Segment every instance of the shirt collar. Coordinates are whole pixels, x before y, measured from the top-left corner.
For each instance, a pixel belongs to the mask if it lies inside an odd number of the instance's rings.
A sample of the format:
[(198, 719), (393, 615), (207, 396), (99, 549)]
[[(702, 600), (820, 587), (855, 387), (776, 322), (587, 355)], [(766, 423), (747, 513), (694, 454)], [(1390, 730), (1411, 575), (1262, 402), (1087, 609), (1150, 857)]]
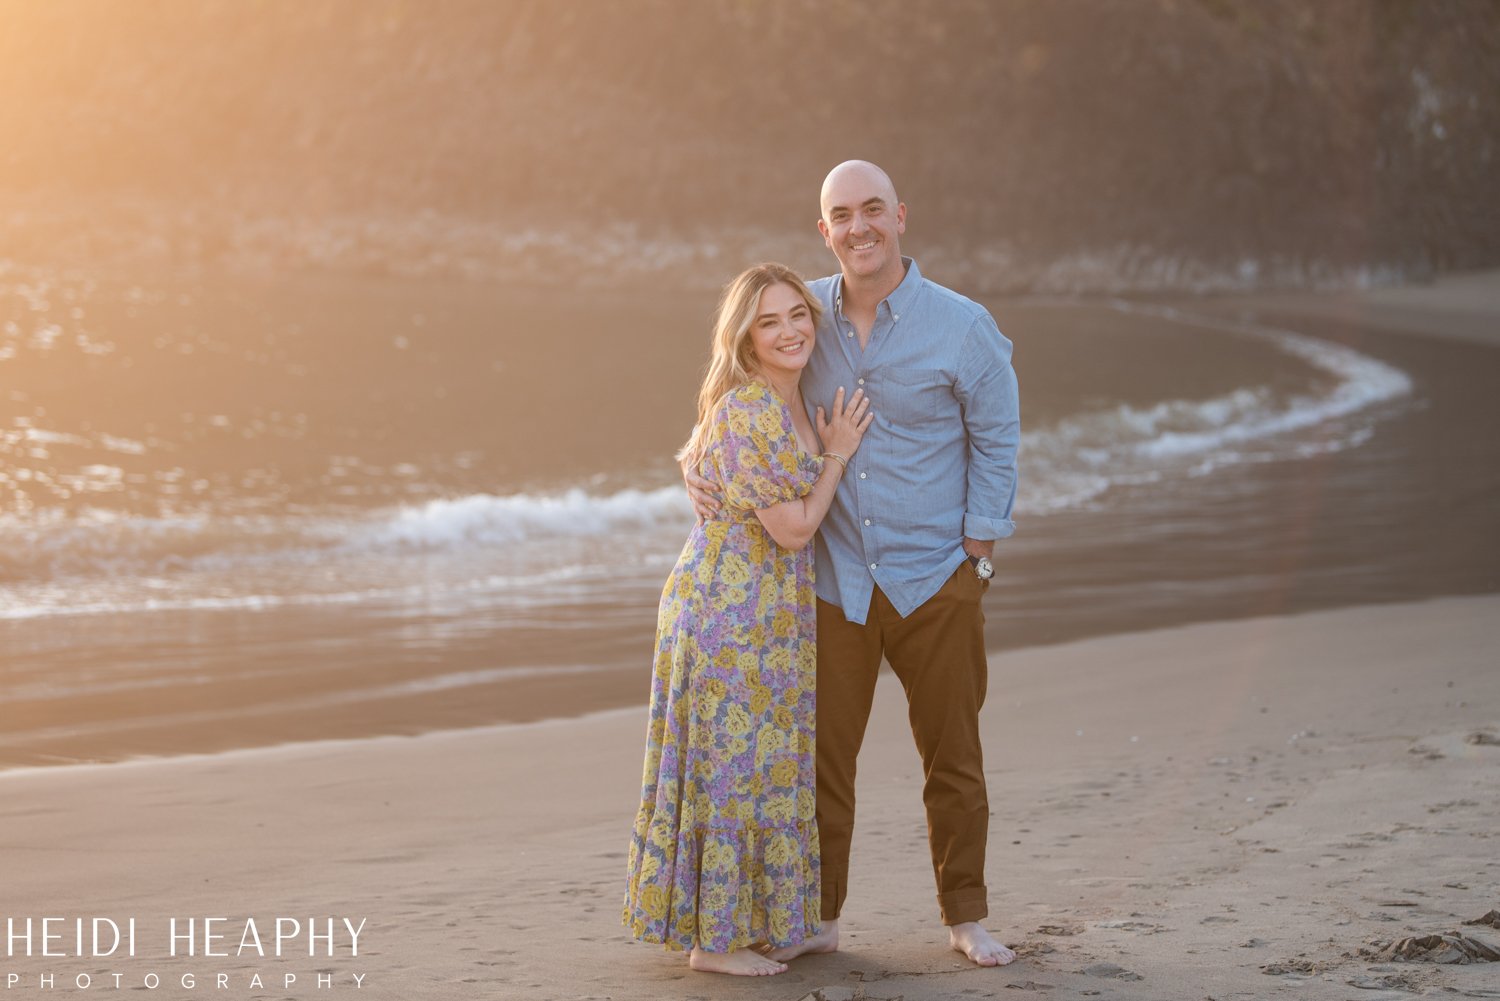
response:
[[(902, 281), (887, 297), (884, 301), (893, 314), (898, 315), (907, 308), (915, 297), (920, 286), (924, 280), (916, 261), (910, 257), (902, 256), (906, 272)], [(844, 279), (841, 272), (837, 277), (835, 299), (835, 309), (839, 315), (843, 315), (842, 294)]]

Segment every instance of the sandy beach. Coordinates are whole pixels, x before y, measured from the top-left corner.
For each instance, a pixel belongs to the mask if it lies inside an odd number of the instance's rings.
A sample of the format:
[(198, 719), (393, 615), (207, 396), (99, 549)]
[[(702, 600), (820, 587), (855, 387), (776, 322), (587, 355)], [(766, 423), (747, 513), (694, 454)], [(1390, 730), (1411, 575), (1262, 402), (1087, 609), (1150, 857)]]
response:
[[(786, 975), (752, 982), (689, 973), (681, 956), (627, 941), (618, 921), (626, 841), (638, 777), (643, 713), (625, 710), (574, 720), (110, 765), (11, 771), (0, 776), (7, 916), (135, 917), (139, 931), (136, 958), (11, 958), (0, 975), (18, 974), (12, 997), (40, 991), (42, 974), (70, 993), (79, 973), (131, 989), (157, 973), (160, 996), (193, 997), (223, 973), (232, 995), (306, 997), (323, 971), (334, 989), (387, 998), (946, 998), (1023, 995), (1130, 999), (1273, 996), (1395, 998), (1428, 991), (1495, 997), (1494, 967), (1383, 963), (1362, 954), (1384, 940), (1457, 930), (1495, 944), (1496, 929), (1461, 925), (1500, 905), (1500, 673), (1493, 667), (1500, 597), (1474, 597), (1183, 627), (997, 656), (984, 718), (994, 819), (989, 860), (993, 927), (1022, 953), (1007, 969), (973, 970), (946, 948), (935, 914), (920, 805), (920, 765), (909, 743), (899, 687), (883, 683), (861, 766), (861, 813), (842, 951), (797, 961)], [(170, 918), (222, 916), (232, 954), (246, 919), (365, 919), (358, 957), (339, 939), (334, 954), (224, 957), (167, 957), (164, 928)]]

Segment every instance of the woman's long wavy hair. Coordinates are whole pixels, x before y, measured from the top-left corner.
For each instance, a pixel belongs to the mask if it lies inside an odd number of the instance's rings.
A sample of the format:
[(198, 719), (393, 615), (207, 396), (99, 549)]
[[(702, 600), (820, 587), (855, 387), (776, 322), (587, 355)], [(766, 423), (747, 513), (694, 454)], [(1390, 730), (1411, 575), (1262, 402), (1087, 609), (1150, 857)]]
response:
[(712, 415), (726, 394), (750, 382), (757, 370), (750, 333), (762, 293), (772, 285), (785, 284), (795, 290), (807, 305), (815, 327), (823, 314), (821, 306), (800, 276), (785, 265), (769, 262), (753, 266), (740, 274), (726, 286), (720, 298), (712, 338), (711, 356), (698, 397), (697, 421), (688, 440), (677, 454), (678, 462), (695, 471), (705, 452)]

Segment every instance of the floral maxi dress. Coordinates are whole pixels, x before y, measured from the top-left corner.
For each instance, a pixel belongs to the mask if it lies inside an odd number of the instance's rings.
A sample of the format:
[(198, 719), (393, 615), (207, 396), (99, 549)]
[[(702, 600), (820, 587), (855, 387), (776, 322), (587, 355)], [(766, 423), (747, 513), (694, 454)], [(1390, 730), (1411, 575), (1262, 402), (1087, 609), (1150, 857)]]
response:
[(633, 828), (623, 920), (637, 938), (674, 948), (726, 952), (760, 941), (776, 947), (798, 944), (820, 927), (819, 851), (815, 815), (815, 618), (812, 546), (795, 551), (780, 547), (767, 533), (753, 511), (807, 495), (821, 471), (822, 459), (799, 451), (787, 405), (767, 387), (753, 382), (728, 394), (715, 413), (700, 473), (721, 486), (723, 506), (717, 519), (695, 526), (663, 590), (660, 605), (641, 804)]

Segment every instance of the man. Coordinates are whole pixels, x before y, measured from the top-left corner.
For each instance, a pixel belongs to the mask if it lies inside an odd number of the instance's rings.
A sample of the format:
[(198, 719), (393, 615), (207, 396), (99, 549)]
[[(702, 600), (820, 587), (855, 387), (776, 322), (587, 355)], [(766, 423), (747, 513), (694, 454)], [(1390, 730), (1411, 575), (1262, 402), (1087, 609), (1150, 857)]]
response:
[[(822, 932), (800, 947), (771, 954), (776, 959), (836, 950), (854, 820), (855, 764), (869, 714), (882, 655), (889, 661), (908, 695), (910, 725), (925, 768), (924, 797), (940, 912), (953, 947), (981, 966), (1007, 965), (1015, 956), (980, 924), (988, 913), (984, 871), (988, 810), (978, 724), (987, 677), (981, 606), (995, 541), (1011, 535), (1019, 425), (1018, 396), (1009, 343), (983, 307), (922, 277), (917, 264), (899, 253), (907, 213), (885, 171), (866, 161), (849, 161), (834, 168), (822, 185), (819, 230), (840, 263), (840, 274), (811, 283), (825, 312), (801, 386), (809, 411), (828, 406), (838, 388), (864, 388), (876, 418), (849, 467), (817, 540), (817, 820), (822, 850)], [(706, 482), (689, 475), (689, 486), (701, 515), (713, 511)]]

